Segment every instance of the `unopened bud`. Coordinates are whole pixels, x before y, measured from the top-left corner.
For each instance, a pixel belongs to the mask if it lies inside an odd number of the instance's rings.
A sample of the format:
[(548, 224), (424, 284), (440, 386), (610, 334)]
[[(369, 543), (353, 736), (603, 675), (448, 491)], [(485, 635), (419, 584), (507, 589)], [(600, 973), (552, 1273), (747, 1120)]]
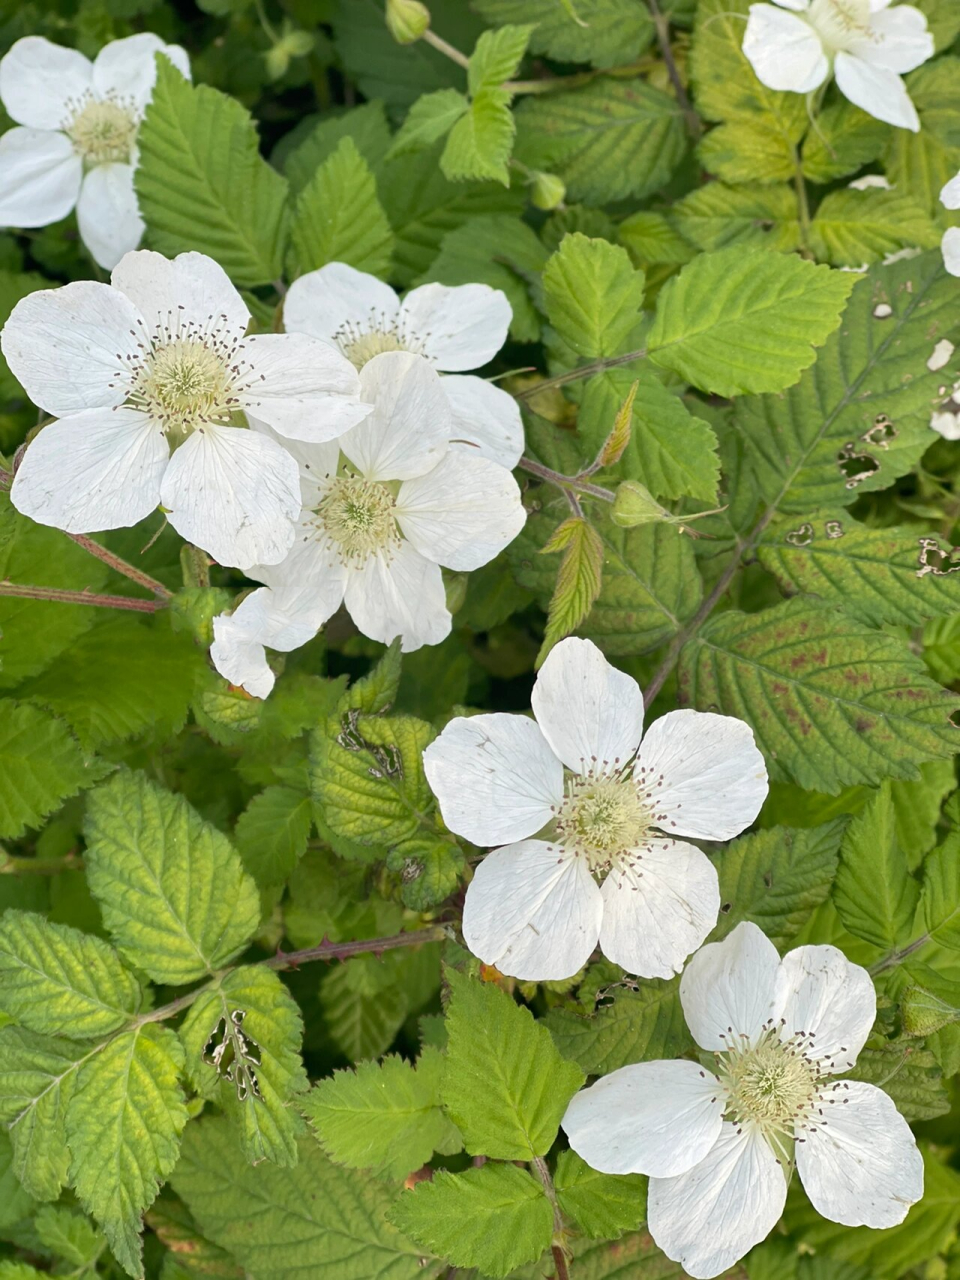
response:
[(286, 72), (292, 59), (305, 56), (311, 52), (314, 46), (314, 37), (311, 33), (287, 26), (280, 38), (265, 55), (265, 59), (268, 76), (272, 80), (280, 79)]
[(636, 481), (626, 480), (621, 483), (617, 489), (612, 507), (612, 519), (619, 527), (628, 528), (665, 520), (673, 522), (668, 512), (655, 500), (646, 487)]
[(556, 174), (538, 171), (532, 174), (529, 182), (531, 203), (537, 208), (547, 211), (555, 209), (563, 203), (566, 193), (566, 188), (564, 183)]
[(924, 1037), (960, 1020), (960, 1010), (920, 987), (911, 985), (904, 993), (901, 1003), (901, 1015), (904, 1032), (911, 1037)]
[(391, 35), (399, 44), (409, 44), (418, 41), (430, 26), (431, 18), (428, 8), (418, 0), (387, 0), (386, 9), (386, 22)]

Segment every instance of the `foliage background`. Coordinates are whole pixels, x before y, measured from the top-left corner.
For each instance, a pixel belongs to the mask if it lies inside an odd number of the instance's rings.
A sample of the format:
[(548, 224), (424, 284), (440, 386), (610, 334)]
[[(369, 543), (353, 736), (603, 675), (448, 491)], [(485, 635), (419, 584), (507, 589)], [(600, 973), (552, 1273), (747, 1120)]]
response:
[[(565, 1103), (586, 1075), (690, 1050), (673, 981), (631, 984), (602, 960), (568, 983), (523, 988), (479, 967), (456, 942), (470, 850), (442, 830), (419, 761), (419, 751), (459, 707), (526, 710), (540, 646), (576, 628), (643, 684), (657, 713), (684, 704), (741, 716), (755, 728), (773, 783), (756, 829), (717, 853), (724, 907), (715, 938), (750, 918), (781, 947), (829, 941), (875, 973), (881, 1014), (856, 1074), (885, 1086), (914, 1125), (926, 1158), (927, 1193), (899, 1228), (850, 1230), (816, 1218), (795, 1181), (781, 1229), (729, 1274), (756, 1280), (959, 1278), (960, 814), (954, 758), (960, 674), (957, 449), (929, 431), (931, 408), (950, 397), (958, 362), (930, 368), (935, 343), (960, 331), (960, 286), (941, 269), (939, 187), (960, 168), (960, 14), (953, 0), (918, 0), (936, 34), (937, 57), (908, 77), (924, 128), (917, 136), (881, 125), (830, 93), (813, 128), (803, 98), (764, 90), (738, 50), (744, 22), (732, 1), (432, 0), (433, 31), (471, 59), (469, 72), (428, 43), (396, 44), (378, 0), (0, 1), (0, 51), (35, 33), (94, 54), (104, 42), (146, 28), (189, 48), (196, 88), (163, 67), (140, 141), (139, 194), (151, 248), (208, 252), (230, 272), (263, 329), (276, 324), (280, 281), (337, 259), (395, 283), (487, 281), (506, 292), (515, 311), (510, 342), (489, 372), (523, 398), (530, 460), (574, 477), (597, 458), (635, 381), (634, 401), (593, 482), (641, 482), (673, 517), (717, 507), (694, 541), (665, 519), (619, 528), (605, 503), (525, 474), (528, 527), (497, 563), (448, 583), (455, 631), (441, 646), (400, 657), (357, 635), (343, 617), (287, 660), (266, 704), (227, 686), (206, 662), (210, 619), (244, 583), (182, 547), (160, 516), (96, 541), (156, 580), (151, 612), (100, 609), (3, 592), (5, 582), (150, 599), (143, 589), (61, 534), (19, 517), (0, 493), (0, 1119), (0, 1280), (55, 1274), (399, 1280), (430, 1275), (553, 1276), (565, 1249), (577, 1280), (681, 1275), (643, 1233), (644, 1179), (595, 1176), (555, 1139)], [(27, 291), (95, 274), (70, 220), (35, 233), (0, 235), (0, 321)], [(38, 419), (0, 360), (0, 449), (9, 460)], [(561, 522), (584, 514), (562, 552), (540, 554)], [(893, 191), (849, 189), (862, 172), (886, 174)]]

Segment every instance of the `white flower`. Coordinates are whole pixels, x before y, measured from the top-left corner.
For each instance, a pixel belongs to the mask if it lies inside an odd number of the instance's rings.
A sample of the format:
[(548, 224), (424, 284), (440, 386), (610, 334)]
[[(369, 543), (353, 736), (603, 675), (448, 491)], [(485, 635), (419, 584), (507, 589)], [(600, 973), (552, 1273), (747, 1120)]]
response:
[(593, 643), (572, 637), (556, 645), (541, 668), (531, 696), (535, 718), (499, 713), (453, 719), (423, 754), (426, 773), (448, 828), (478, 845), (500, 845), (480, 863), (466, 893), (462, 930), (468, 947), (485, 962), (523, 980), (560, 980), (582, 968), (598, 943), (604, 955), (630, 972), (648, 977), (673, 975), (713, 928), (720, 906), (717, 873), (704, 852), (674, 836), (729, 840), (754, 820), (768, 791), (766, 770), (748, 725), (735, 718), (686, 710), (666, 714), (643, 735), (643, 697), (635, 680), (610, 665)]
[[(942, 250), (946, 269), (951, 275), (960, 277), (960, 227), (950, 227), (944, 233), (942, 240)], [(960, 173), (945, 184), (940, 193), (940, 202), (949, 210), (960, 210)]]
[(900, 75), (917, 67), (934, 55), (934, 42), (924, 14), (910, 5), (891, 6), (891, 0), (775, 0), (775, 4), (751, 4), (742, 50), (762, 83), (772, 89), (809, 93), (822, 84), (833, 70), (839, 90), (854, 104), (881, 121), (914, 131), (921, 129), (918, 116)]
[(106, 44), (93, 63), (77, 51), (32, 35), (18, 40), (0, 62), (0, 99), (17, 125), (0, 137), (0, 226), (36, 228), (60, 220), (76, 207), (81, 238), (100, 267), (111, 270), (125, 253), (137, 247), (144, 228), (133, 187), (137, 131), (154, 86), (156, 72), (155, 53), (162, 52), (187, 78), (191, 74), (187, 55), (180, 46), (167, 45), (153, 33), (142, 33)]
[(440, 566), (466, 572), (489, 562), (520, 532), (525, 520), (519, 489), (510, 471), (480, 455), (450, 448), (452, 422), (440, 378), (420, 356), (392, 351), (371, 358), (360, 372), (361, 394), (374, 408), (369, 417), (333, 445), (288, 446), (300, 461), (303, 507), (293, 548), (282, 564), (250, 568), (249, 575), (267, 584), (244, 599), (234, 613), (216, 618), (211, 656), (219, 672), (254, 695), (265, 698), (274, 682), (263, 648), (290, 651), (308, 642), (343, 602), (361, 632), (386, 644), (399, 635), (405, 652), (443, 640), (452, 628)]
[(870, 976), (833, 946), (801, 946), (780, 959), (775, 948), (756, 925), (743, 922), (723, 942), (706, 945), (689, 962), (681, 980), (680, 997), (688, 1025), (698, 1045), (715, 1059), (713, 1072), (689, 1060), (644, 1062), (614, 1071), (574, 1097), (562, 1122), (572, 1147), (591, 1167), (606, 1173), (648, 1173), (648, 1228), (659, 1247), (695, 1278), (709, 1278), (723, 1272), (768, 1235), (783, 1211), (794, 1146), (796, 1167), (810, 1201), (820, 1214), (846, 1226), (890, 1227), (900, 1222), (923, 1193), (923, 1163), (912, 1133), (888, 1095), (872, 1084), (829, 1078), (852, 1068), (873, 1024), (877, 1005)]
[(484, 379), (463, 373), (488, 363), (505, 342), (512, 312), (505, 294), (482, 283), (453, 287), (432, 283), (410, 291), (402, 302), (390, 286), (343, 263), (332, 263), (299, 278), (291, 286), (284, 302), (284, 321), (288, 332), (306, 333), (336, 346), (359, 369), (377, 353), (408, 350), (427, 359), (436, 369), (451, 374), (442, 381), (454, 422), (453, 439), (464, 442), (466, 448), (512, 469), (522, 454), (524, 442), (520, 412), (514, 397)]
[(283, 437), (325, 441), (352, 427), (371, 411), (359, 398), (360, 381), (351, 364), (323, 344), (302, 335), (244, 335), (250, 317), (246, 305), (220, 266), (203, 254), (185, 253), (171, 261), (154, 252), (142, 251), (126, 255), (113, 272), (111, 285), (85, 281), (30, 294), (16, 305), (0, 336), (4, 356), (31, 399), (56, 418), (30, 443), (11, 489), (15, 507), (38, 522), (78, 534), (133, 525), (162, 503), (177, 531), (225, 565), (243, 566), (280, 561), (291, 547), (300, 506), (298, 463), (276, 440), (244, 428), (248, 421), (267, 423)]

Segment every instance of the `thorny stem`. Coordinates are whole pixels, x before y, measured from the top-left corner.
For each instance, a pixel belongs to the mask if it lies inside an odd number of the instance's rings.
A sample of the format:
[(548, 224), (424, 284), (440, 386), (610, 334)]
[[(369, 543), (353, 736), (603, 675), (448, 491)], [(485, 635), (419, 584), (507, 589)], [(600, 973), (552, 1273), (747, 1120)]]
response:
[(572, 477), (563, 475), (527, 457), (522, 457), (517, 465), (521, 469), (566, 491), (572, 490), (612, 503), (616, 496), (610, 491), (600, 486), (590, 483), (582, 478), (585, 472)]
[(156, 612), (167, 607), (164, 600), (144, 600), (127, 597), (94, 593), (84, 590), (75, 590), (16, 584), (4, 581), (0, 583), (0, 596), (53, 601), (72, 604), (111, 608), (148, 613)]
[(871, 975), (877, 975), (897, 965), (927, 944), (930, 940), (930, 933), (925, 933), (902, 948), (894, 950), (870, 967), (868, 971)]
[(90, 554), (131, 580), (151, 591), (154, 595), (164, 600), (170, 600), (174, 593), (158, 580), (143, 572), (83, 534), (65, 534)]
[(515, 399), (528, 400), (542, 391), (586, 378), (609, 369), (627, 364), (646, 357), (648, 351), (644, 348), (616, 356), (602, 358), (542, 381), (515, 393)]
[(545, 1193), (553, 1208), (554, 1224), (554, 1242), (551, 1247), (552, 1254), (556, 1270), (555, 1280), (569, 1280), (569, 1272), (562, 1245), (556, 1241), (563, 1236), (564, 1224), (552, 1178), (548, 1166), (542, 1157), (534, 1157), (530, 1164), (535, 1175), (543, 1187)]
[(657, 39), (667, 72), (683, 114), (689, 135), (695, 140), (699, 138), (703, 131), (702, 123), (691, 102), (678, 70), (670, 41), (669, 20), (661, 11), (657, 0), (647, 0), (655, 28)]

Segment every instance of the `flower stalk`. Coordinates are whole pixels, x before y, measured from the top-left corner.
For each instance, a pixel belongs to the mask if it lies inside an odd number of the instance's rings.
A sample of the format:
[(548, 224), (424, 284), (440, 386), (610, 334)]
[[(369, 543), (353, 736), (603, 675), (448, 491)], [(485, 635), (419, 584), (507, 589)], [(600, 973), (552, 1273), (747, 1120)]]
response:
[(116, 609), (146, 613), (153, 613), (168, 607), (165, 600), (145, 600), (106, 594), (93, 593), (85, 590), (75, 590), (10, 583), (0, 581), (0, 596), (51, 601), (72, 604)]

